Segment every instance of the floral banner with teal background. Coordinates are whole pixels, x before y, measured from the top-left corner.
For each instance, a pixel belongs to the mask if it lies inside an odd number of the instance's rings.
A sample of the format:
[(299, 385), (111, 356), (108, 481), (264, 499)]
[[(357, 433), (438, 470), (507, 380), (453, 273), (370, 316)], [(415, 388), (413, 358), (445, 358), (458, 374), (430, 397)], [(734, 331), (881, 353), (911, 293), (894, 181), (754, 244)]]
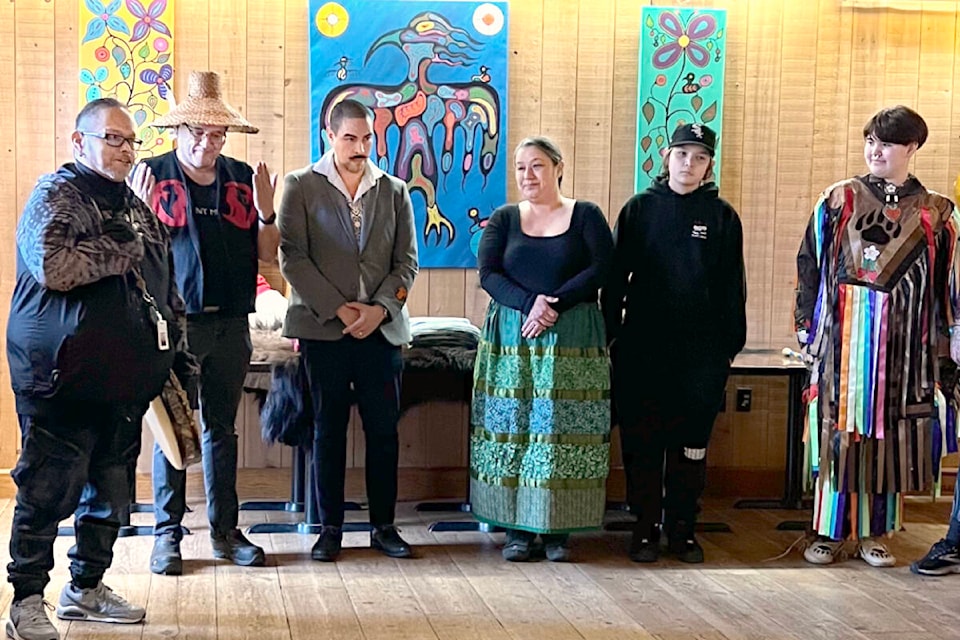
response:
[(722, 103), (726, 49), (726, 10), (719, 10), (643, 7), (640, 42), (638, 101), (638, 120), (635, 189), (639, 192), (646, 188), (661, 171), (661, 153), (668, 145), (670, 136), (677, 126), (693, 122), (705, 123), (718, 134), (715, 174), (718, 184), (722, 142)]

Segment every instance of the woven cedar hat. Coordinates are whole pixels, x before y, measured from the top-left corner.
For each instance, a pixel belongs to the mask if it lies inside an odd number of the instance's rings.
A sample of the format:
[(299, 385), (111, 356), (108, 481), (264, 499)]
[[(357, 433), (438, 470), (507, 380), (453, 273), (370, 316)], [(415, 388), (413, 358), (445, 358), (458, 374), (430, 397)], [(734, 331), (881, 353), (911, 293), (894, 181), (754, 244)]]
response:
[(260, 131), (224, 101), (220, 87), (220, 77), (213, 71), (194, 71), (189, 75), (188, 90), (188, 97), (168, 113), (153, 121), (152, 126), (160, 128), (177, 126), (183, 124), (214, 126), (226, 126), (228, 131), (244, 133), (256, 133)]

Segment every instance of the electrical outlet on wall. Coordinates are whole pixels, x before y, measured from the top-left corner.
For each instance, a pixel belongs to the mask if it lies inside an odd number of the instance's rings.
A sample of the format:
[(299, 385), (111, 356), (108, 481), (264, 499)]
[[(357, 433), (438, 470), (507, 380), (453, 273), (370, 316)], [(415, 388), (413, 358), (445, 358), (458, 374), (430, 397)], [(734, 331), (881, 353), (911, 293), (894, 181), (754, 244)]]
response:
[(750, 412), (752, 405), (752, 388), (737, 388), (736, 395), (736, 412)]

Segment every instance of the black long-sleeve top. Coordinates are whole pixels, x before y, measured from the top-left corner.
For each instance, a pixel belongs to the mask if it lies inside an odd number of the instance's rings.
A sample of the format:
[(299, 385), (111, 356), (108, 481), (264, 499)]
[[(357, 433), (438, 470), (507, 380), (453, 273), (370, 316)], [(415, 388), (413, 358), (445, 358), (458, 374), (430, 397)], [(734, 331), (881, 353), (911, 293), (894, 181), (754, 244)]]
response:
[(596, 204), (585, 201), (576, 201), (568, 230), (557, 236), (541, 237), (529, 236), (521, 230), (519, 206), (506, 204), (495, 211), (484, 229), (479, 248), (478, 264), (481, 286), (500, 304), (528, 313), (539, 294), (557, 297), (558, 301), (550, 306), (561, 313), (582, 302), (595, 302), (598, 298), (598, 291), (605, 281), (611, 262), (613, 247), (612, 235), (603, 213)]
[(638, 350), (655, 359), (703, 359), (715, 355), (731, 360), (743, 347), (746, 340), (746, 293), (741, 222), (735, 210), (719, 196), (716, 186), (711, 183), (687, 194), (677, 194), (661, 179), (626, 203), (621, 211), (614, 231), (616, 246), (611, 276), (602, 294), (602, 303), (609, 340), (617, 339), (630, 352)]

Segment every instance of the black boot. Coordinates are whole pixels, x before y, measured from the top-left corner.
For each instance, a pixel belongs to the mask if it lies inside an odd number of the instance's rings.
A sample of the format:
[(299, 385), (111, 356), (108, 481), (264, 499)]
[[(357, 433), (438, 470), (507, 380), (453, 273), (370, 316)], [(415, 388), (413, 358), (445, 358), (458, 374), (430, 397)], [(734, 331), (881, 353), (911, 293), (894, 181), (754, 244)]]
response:
[(155, 574), (177, 576), (182, 575), (182, 558), (180, 550), (180, 540), (175, 532), (167, 531), (156, 536), (151, 556), (150, 570)]
[(634, 529), (628, 554), (632, 561), (640, 563), (649, 563), (658, 562), (660, 555), (660, 529), (658, 524), (648, 525), (637, 523)]
[(263, 566), (265, 562), (265, 555), (263, 549), (249, 541), (238, 528), (223, 535), (211, 534), (211, 542), (214, 557), (220, 559), (226, 559), (240, 566)]

